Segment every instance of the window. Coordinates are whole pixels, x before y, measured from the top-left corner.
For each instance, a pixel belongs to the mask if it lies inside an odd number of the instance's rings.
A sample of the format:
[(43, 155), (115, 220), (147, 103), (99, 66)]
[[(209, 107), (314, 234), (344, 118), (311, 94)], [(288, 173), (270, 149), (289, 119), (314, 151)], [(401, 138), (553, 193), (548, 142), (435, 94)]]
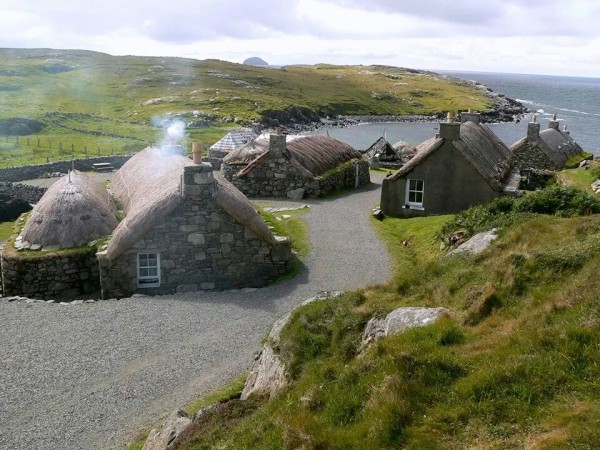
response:
[(423, 209), (424, 184), (424, 180), (407, 179), (406, 194), (406, 206), (412, 209)]
[(138, 287), (142, 288), (149, 287), (156, 287), (160, 285), (160, 255), (156, 253), (140, 253), (138, 256)]

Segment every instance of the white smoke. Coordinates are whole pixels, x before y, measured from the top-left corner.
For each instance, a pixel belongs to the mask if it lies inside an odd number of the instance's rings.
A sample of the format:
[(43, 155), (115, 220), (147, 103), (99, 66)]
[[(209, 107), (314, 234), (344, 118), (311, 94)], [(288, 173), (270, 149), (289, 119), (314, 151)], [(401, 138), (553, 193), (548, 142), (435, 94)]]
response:
[(160, 127), (161, 131), (160, 137), (158, 139), (160, 147), (181, 145), (185, 147), (185, 140), (187, 136), (185, 132), (186, 127), (185, 123), (179, 120), (172, 120), (172, 118), (156, 117), (152, 121), (155, 126)]

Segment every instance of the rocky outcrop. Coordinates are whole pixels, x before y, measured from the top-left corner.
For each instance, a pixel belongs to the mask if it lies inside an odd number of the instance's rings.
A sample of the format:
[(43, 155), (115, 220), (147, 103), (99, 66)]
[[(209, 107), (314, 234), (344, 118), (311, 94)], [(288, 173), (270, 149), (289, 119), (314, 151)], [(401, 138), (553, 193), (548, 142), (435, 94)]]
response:
[(367, 324), (363, 333), (360, 349), (361, 351), (365, 348), (372, 342), (385, 337), (401, 333), (407, 329), (416, 327), (425, 326), (435, 322), (444, 316), (449, 315), (449, 310), (442, 307), (435, 308), (417, 307), (401, 307), (391, 312), (384, 318), (372, 318)]
[(454, 255), (480, 255), (491, 243), (494, 240), (498, 237), (496, 228), (489, 231), (478, 233), (456, 248), (448, 252), (447, 256)]
[(164, 422), (161, 427), (153, 428), (150, 432), (142, 450), (166, 450), (172, 448), (172, 444), (180, 433), (192, 422), (191, 420), (184, 411), (179, 410), (172, 413)]

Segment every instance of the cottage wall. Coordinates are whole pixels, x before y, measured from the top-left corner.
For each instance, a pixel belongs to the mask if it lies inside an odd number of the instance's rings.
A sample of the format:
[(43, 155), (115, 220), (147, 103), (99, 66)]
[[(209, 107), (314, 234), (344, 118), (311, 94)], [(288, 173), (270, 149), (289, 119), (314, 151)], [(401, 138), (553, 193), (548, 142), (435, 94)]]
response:
[(529, 169), (534, 168), (538, 170), (561, 170), (541, 149), (537, 141), (525, 141), (523, 144), (513, 149), (513, 153), (516, 166), (522, 169)]
[(80, 295), (96, 292), (100, 289), (98, 264), (95, 254), (96, 248), (70, 250), (46, 255), (39, 252), (18, 252), (8, 246), (13, 244), (7, 243), (2, 253), (1, 262), (1, 267), (4, 295), (9, 296), (17, 295), (32, 298), (48, 299), (61, 298), (69, 299)]
[[(289, 239), (282, 238), (273, 246), (266, 244), (248, 228), (237, 222), (216, 204), (210, 191), (199, 189), (191, 196), (184, 199), (175, 211), (150, 230), (130, 249), (113, 261), (100, 257), (100, 265), (102, 294), (104, 298), (129, 296), (135, 292), (157, 294), (203, 290), (222, 290), (247, 287), (262, 287), (291, 270), (293, 258)], [(137, 288), (137, 253), (160, 253), (160, 286), (152, 288)]]
[[(385, 214), (407, 217), (455, 213), (475, 205), (485, 203), (501, 195), (494, 191), (470, 163), (463, 158), (450, 140), (446, 140), (439, 149), (426, 158), (405, 177), (393, 181), (385, 179), (382, 186), (381, 209)], [(424, 187), (423, 210), (405, 208), (406, 178), (424, 180)]]
[(265, 159), (248, 173), (239, 177), (235, 176), (246, 165), (222, 164), (222, 174), (247, 196), (266, 197), (285, 197), (289, 191), (301, 188), (305, 190), (305, 197), (312, 198), (323, 196), (335, 191), (355, 187), (356, 179), (356, 164), (359, 169), (359, 187), (370, 183), (369, 166), (367, 161), (357, 159), (343, 164), (312, 180), (308, 180), (303, 177), (298, 169), (291, 164), (287, 157), (273, 155), (269, 153)]

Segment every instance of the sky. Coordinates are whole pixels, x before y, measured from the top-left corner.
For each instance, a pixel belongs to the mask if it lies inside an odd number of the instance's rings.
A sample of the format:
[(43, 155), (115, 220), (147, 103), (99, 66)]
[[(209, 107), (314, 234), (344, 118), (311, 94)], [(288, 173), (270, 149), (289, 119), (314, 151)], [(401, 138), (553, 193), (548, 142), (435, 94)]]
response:
[(237, 62), (256, 55), (274, 65), (327, 63), (336, 64), (381, 64), (431, 70), (481, 71), (600, 77), (600, 0), (251, 0), (178, 0), (173, 2), (148, 0), (105, 0), (93, 2), (89, 0), (0, 0), (0, 47), (23, 48), (87, 49), (118, 55), (178, 56), (199, 59), (214, 58)]

